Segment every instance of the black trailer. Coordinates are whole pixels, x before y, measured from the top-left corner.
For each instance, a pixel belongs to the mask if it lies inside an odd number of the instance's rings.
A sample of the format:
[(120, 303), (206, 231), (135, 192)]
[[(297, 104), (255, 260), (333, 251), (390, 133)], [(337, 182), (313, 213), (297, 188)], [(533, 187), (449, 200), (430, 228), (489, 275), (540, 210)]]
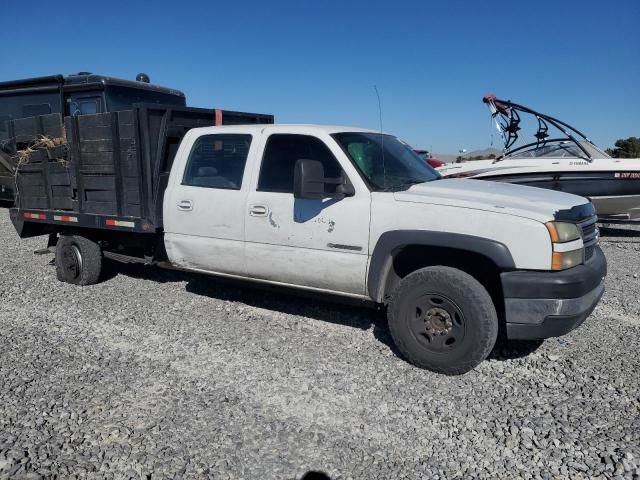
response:
[(16, 175), (17, 195), (16, 206), (10, 210), (10, 215), (19, 235), (23, 238), (52, 233), (50, 244), (54, 242), (58, 232), (83, 230), (87, 236), (93, 231), (101, 231), (101, 238), (110, 238), (129, 253), (133, 248), (139, 258), (155, 247), (149, 240), (151, 234), (161, 233), (163, 228), (162, 202), (170, 170), (180, 142), (188, 130), (198, 127), (234, 124), (273, 124), (273, 115), (161, 105), (140, 104), (129, 110), (89, 115), (66, 117), (64, 121), (66, 144), (63, 148), (56, 147), (39, 149), (31, 153), (26, 161), (18, 165)]
[(40, 136), (58, 132), (63, 117), (130, 110), (135, 103), (150, 103), (185, 107), (185, 94), (177, 90), (150, 84), (148, 76), (141, 74), (133, 81), (82, 72), (78, 74), (66, 76), (57, 75), (4, 82), (0, 82), (0, 202), (13, 202), (15, 186), (14, 174), (17, 161), (16, 152), (22, 148), (26, 148)]

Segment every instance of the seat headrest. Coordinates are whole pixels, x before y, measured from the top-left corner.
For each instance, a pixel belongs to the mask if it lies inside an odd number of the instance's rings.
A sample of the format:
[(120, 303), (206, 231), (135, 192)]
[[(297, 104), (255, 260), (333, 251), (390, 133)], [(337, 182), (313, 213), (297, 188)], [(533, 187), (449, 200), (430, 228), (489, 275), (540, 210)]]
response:
[(202, 167), (198, 168), (198, 171), (197, 176), (202, 177), (209, 177), (216, 176), (218, 172), (216, 168), (214, 167), (208, 166), (204, 166), (206, 167)]

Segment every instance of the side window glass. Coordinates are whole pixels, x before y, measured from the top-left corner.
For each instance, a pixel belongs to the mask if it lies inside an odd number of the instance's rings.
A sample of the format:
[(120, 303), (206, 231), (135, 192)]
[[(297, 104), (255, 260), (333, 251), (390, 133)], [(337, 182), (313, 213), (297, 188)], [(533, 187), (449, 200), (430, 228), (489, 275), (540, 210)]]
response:
[(94, 114), (98, 113), (98, 109), (97, 102), (95, 101), (81, 101), (79, 111), (80, 109), (80, 114), (84, 115), (87, 114)]
[[(294, 171), (297, 160), (302, 159), (308, 159), (320, 161), (324, 165), (325, 178), (337, 178), (343, 174), (340, 164), (325, 143), (321, 140), (313, 136), (289, 134), (274, 134), (269, 137), (265, 149), (259, 177), (257, 190), (270, 192), (293, 193)], [(335, 193), (336, 185), (328, 184), (324, 186), (328, 193)]]
[(68, 108), (68, 114), (72, 116), (101, 113), (102, 109), (102, 102), (100, 97), (93, 96), (91, 97), (74, 97), (67, 100)]
[(212, 135), (205, 135), (197, 139), (191, 152), (185, 171), (182, 184), (193, 186), (224, 189), (240, 189), (252, 136), (247, 134), (214, 134)]

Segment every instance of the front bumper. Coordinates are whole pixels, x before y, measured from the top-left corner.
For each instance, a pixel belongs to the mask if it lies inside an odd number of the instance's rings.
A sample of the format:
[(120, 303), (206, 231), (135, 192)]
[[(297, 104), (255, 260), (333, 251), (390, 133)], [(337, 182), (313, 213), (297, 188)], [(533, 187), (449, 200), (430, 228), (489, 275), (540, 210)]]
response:
[(501, 276), (505, 302), (506, 334), (508, 339), (539, 339), (564, 335), (581, 325), (596, 307), (604, 292), (604, 281), (607, 271), (606, 259), (600, 248), (595, 246), (594, 254), (585, 264), (560, 272), (547, 272), (527, 271), (505, 272)]

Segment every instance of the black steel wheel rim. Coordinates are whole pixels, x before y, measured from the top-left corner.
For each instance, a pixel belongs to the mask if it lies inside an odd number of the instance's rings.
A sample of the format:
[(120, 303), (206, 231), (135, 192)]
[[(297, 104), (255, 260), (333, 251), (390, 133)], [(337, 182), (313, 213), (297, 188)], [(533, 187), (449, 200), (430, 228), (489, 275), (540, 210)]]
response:
[(78, 248), (76, 245), (68, 245), (63, 247), (62, 252), (62, 266), (69, 278), (75, 279), (79, 277), (81, 273), (82, 269), (82, 257)]
[(462, 344), (466, 332), (464, 315), (455, 302), (443, 295), (435, 293), (428, 293), (415, 298), (408, 307), (407, 313), (411, 331), (417, 342), (424, 348), (434, 353), (445, 353), (454, 349)]

